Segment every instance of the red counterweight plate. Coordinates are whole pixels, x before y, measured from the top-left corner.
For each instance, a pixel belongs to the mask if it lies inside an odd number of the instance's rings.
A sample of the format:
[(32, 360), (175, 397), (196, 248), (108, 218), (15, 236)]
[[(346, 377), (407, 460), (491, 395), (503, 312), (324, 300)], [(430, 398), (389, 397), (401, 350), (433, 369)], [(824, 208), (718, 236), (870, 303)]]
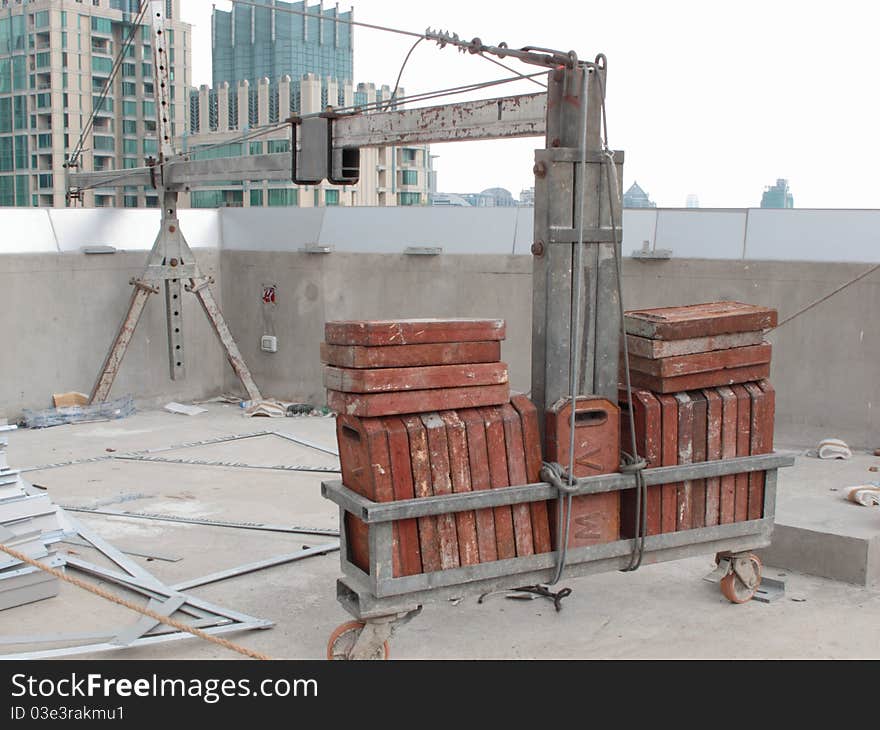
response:
[[(429, 413), (420, 416), (426, 431), (432, 483), (432, 493), (436, 496), (452, 494), (448, 446), (445, 426), (438, 413)], [(460, 561), (456, 524), (454, 514), (442, 514), (437, 516), (437, 524), (440, 541), (440, 552), (441, 570), (459, 567)]]
[[(693, 463), (701, 463), (706, 461), (708, 420), (708, 402), (705, 395), (700, 391), (693, 391), (689, 393), (693, 403), (694, 411), (693, 450)], [(707, 487), (706, 478), (692, 480), (692, 528), (699, 528), (704, 527), (706, 523), (706, 507)]]
[[(392, 417), (383, 420), (388, 436), (394, 499), (401, 500), (411, 499), (415, 497), (409, 441), (406, 429), (401, 418)], [(397, 522), (397, 530), (400, 552), (401, 574), (405, 576), (422, 573), (420, 541), (419, 540), (418, 523), (416, 519), (408, 519)]]
[[(541, 481), (540, 474), (542, 463), (542, 455), (537, 410), (530, 400), (524, 395), (516, 394), (511, 397), (511, 403), (520, 416), (525, 452), (527, 483), (536, 483)], [(530, 502), (530, 507), (534, 547), (535, 553), (546, 553), (552, 550), (547, 502)]]
[(321, 342), (321, 361), (329, 365), (347, 368), (382, 368), (415, 367), (476, 363), (492, 363), (500, 361), (501, 345), (500, 341), (483, 341), (481, 342), (460, 342), (387, 346), (332, 345)]
[[(508, 466), (508, 475), (511, 486), (520, 486), (528, 483), (521, 425), (518, 413), (510, 404), (499, 407), (502, 417)], [(512, 513), (514, 525), (514, 532), (517, 556), (527, 556), (535, 554), (534, 547), (530, 512), (528, 503), (512, 504)]]
[[(734, 458), (737, 454), (737, 399), (731, 387), (719, 387), (717, 391), (722, 401), (721, 459)], [(735, 519), (735, 489), (736, 483), (734, 475), (721, 476), (720, 517), (720, 524), (732, 523)]]
[[(432, 496), (431, 474), (427, 438), (423, 424), (418, 416), (407, 416), (402, 419), (408, 433), (415, 497)], [(423, 571), (428, 573), (441, 570), (439, 533), (436, 516), (417, 518)]]
[[(657, 394), (661, 409), (661, 458), (663, 466), (672, 466), (678, 464), (678, 405), (674, 396)], [(661, 485), (661, 528), (663, 533), (675, 532), (677, 523), (677, 483)]]
[[(721, 459), (722, 409), (722, 400), (715, 389), (707, 389), (702, 391), (707, 401), (707, 423), (706, 460), (712, 461)], [(717, 476), (706, 478), (706, 507), (705, 526), (711, 526), (718, 525), (720, 518), (720, 506), (721, 478)]]
[[(501, 413), (498, 408), (480, 408), (485, 421), (486, 437), (491, 488), (495, 489), (507, 487), (510, 483), (505, 449), (504, 430)], [(516, 551), (512, 513), (510, 506), (502, 506), (494, 508), (494, 518), (498, 559), (516, 558)]]
[[(466, 430), (463, 422), (455, 411), (442, 411), (440, 415), (446, 428), (453, 493), (472, 492), (471, 485)], [(473, 565), (479, 563), (479, 555), (475, 512), (469, 511), (454, 513), (458, 538), (459, 553), (461, 565)]]
[[(733, 385), (732, 389), (737, 399), (737, 456), (748, 456), (750, 452), (751, 430), (751, 398), (745, 387), (741, 385)], [(735, 493), (734, 518), (736, 522), (747, 521), (748, 515), (749, 473), (743, 473), (735, 475)]]
[[(479, 409), (463, 409), (457, 412), (466, 428), (471, 487), (473, 491), (486, 490), (491, 488), (486, 440), (485, 420)], [(493, 508), (484, 508), (476, 511), (477, 538), (480, 562), (490, 562), (498, 559), (494, 512)]]
[[(693, 442), (694, 420), (693, 402), (687, 393), (676, 393), (675, 398), (678, 403), (678, 465), (691, 464), (693, 460)], [(692, 480), (684, 480), (678, 484), (676, 493), (677, 507), (677, 516), (676, 527), (678, 531), (692, 529)]]

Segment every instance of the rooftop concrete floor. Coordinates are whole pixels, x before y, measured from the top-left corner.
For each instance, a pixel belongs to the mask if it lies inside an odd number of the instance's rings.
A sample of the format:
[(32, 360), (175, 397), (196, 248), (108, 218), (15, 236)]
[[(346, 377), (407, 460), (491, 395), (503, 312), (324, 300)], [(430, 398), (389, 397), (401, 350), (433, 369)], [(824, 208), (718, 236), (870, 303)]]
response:
[[(786, 597), (772, 603), (729, 604), (714, 585), (700, 579), (713, 567), (712, 555), (646, 567), (633, 574), (610, 573), (563, 582), (574, 590), (558, 615), (548, 600), (512, 601), (499, 597), (478, 606), (475, 598), (429, 606), (393, 636), (391, 650), (395, 658), (617, 658), (880, 657), (880, 592), (812, 576), (768, 568), (765, 575), (786, 580)], [(25, 478), (47, 488), (55, 503), (236, 521), (254, 521), (318, 527), (337, 527), (336, 507), (319, 496), (321, 474), (115, 460), (106, 460), (26, 473)], [(227, 638), (276, 658), (323, 658), (330, 631), (350, 618), (335, 601), (335, 580), (340, 574), (337, 552), (194, 589), (191, 593), (224, 606), (276, 622), (271, 630), (226, 634)], [(148, 449), (258, 430), (278, 430), (335, 447), (333, 418), (247, 419), (237, 407), (210, 404), (208, 413), (190, 417), (149, 410), (123, 420), (10, 432), (9, 462), (19, 468), (128, 451)], [(321, 543), (325, 538), (81, 514), (75, 515), (117, 547), (181, 558), (177, 562), (132, 558), (168, 584)], [(135, 622), (136, 615), (65, 583), (59, 597), (0, 612), (0, 635), (98, 631)], [(161, 455), (268, 465), (286, 464), (333, 465), (333, 457), (273, 436), (262, 436), (218, 445), (193, 447)], [(855, 462), (841, 467), (801, 456), (795, 469), (780, 472), (780, 508), (811, 482), (810, 500), (820, 500), (825, 489), (830, 509), (847, 508), (859, 522), (872, 519), (880, 529), (880, 510), (837, 504), (841, 497), (831, 487), (853, 484)], [(237, 658), (237, 654), (194, 638), (165, 644), (97, 654), (94, 658)], [(101, 560), (89, 548), (61, 545), (97, 563)], [(48, 648), (31, 645), (0, 648), (4, 651)], [(864, 480), (878, 477), (865, 471)]]

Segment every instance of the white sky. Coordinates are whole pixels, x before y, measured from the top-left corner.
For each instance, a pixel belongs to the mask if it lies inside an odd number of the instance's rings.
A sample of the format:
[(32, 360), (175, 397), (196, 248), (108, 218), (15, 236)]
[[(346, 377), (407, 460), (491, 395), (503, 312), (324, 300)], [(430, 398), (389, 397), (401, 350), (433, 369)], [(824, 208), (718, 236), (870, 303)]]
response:
[[(428, 27), (446, 29), (468, 39), (478, 35), (486, 44), (533, 45), (575, 51), (584, 59), (603, 51), (609, 59), (607, 102), (610, 146), (626, 151), (624, 187), (637, 180), (659, 206), (683, 206), (688, 193), (697, 193), (702, 207), (757, 207), (764, 187), (782, 176), (789, 179), (796, 207), (879, 207), (874, 186), (879, 168), (877, 71), (880, 66), (880, 4), (871, 1), (739, 0), (735, 3), (681, 0), (608, 0), (604, 3), (521, 0), (443, 0), (434, 3), (408, 0), (358, 0), (340, 4), (343, 11), (354, 5), (355, 20), (422, 32)], [(533, 186), (532, 165), (537, 139), (432, 145), (441, 192), (476, 192), (489, 187), (506, 187), (517, 197), (522, 188)], [(410, 58), (401, 83), (409, 94), (511, 75), (506, 71), (479, 58), (423, 41)], [(356, 26), (354, 38), (354, 80), (392, 85), (413, 39)], [(194, 82), (210, 84), (210, 1), (182, 0), (182, 18), (194, 25)], [(540, 89), (525, 80), (454, 100), (531, 92)], [(537, 69), (506, 59), (524, 74)], [(217, 7), (228, 10), (230, 3), (219, 1)]]

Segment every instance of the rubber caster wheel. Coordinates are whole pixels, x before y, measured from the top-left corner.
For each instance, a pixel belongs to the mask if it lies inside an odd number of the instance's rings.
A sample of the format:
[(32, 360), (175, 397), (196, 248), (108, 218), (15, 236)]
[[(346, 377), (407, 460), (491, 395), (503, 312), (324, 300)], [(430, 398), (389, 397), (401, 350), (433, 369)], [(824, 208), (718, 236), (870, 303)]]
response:
[[(331, 633), (327, 647), (327, 660), (348, 660), (355, 645), (366, 623), (359, 621), (351, 621), (340, 625)], [(375, 660), (387, 660), (390, 655), (389, 643), (385, 640), (376, 650), (373, 656), (368, 658)]]
[(750, 567), (754, 579), (747, 584), (733, 566), (728, 574), (721, 579), (720, 584), (721, 593), (731, 602), (735, 604), (745, 603), (753, 598), (761, 582), (762, 564), (759, 558), (753, 554), (739, 558), (733, 560), (746, 561), (751, 565), (745, 566), (747, 571)]

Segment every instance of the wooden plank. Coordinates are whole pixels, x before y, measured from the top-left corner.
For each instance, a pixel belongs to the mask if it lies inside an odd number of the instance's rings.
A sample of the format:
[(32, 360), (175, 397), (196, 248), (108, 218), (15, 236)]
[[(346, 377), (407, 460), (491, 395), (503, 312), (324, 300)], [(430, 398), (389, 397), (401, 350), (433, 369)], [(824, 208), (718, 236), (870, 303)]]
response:
[[(392, 483), (394, 500), (402, 500), (411, 499), (415, 497), (409, 441), (405, 425), (400, 418), (386, 418), (384, 422), (387, 435), (391, 465)], [(422, 572), (418, 525), (416, 519), (406, 519), (396, 523), (400, 557), (400, 575), (414, 575)]]
[[(711, 461), (721, 459), (722, 414), (722, 403), (720, 395), (715, 390), (707, 389), (702, 391), (707, 401), (707, 423), (706, 460)], [(718, 525), (720, 518), (720, 504), (721, 478), (717, 476), (706, 478), (706, 507), (705, 526), (711, 526)]]
[(338, 413), (365, 417), (397, 415), (430, 412), (447, 409), (456, 409), (503, 404), (509, 402), (509, 384), (500, 385), (381, 393), (344, 393), (333, 390), (327, 390), (327, 405)]
[[(737, 399), (732, 389), (728, 387), (719, 387), (717, 391), (722, 400), (721, 439), (721, 459), (734, 458), (737, 454)], [(719, 524), (728, 524), (733, 522), (735, 518), (735, 494), (736, 478), (734, 474), (721, 477)]]
[[(516, 410), (520, 417), (525, 453), (527, 483), (536, 483), (541, 481), (540, 473), (543, 459), (542, 454), (537, 409), (525, 395), (516, 394), (511, 396), (511, 404)], [(535, 553), (543, 553), (552, 551), (552, 544), (547, 503), (542, 501), (530, 503), (530, 508), (534, 548)]]
[[(437, 413), (429, 413), (420, 416), (426, 431), (430, 466), (432, 494), (436, 496), (452, 494), (448, 444), (445, 425)], [(437, 516), (437, 528), (440, 545), (440, 563), (443, 570), (460, 566), (460, 559), (455, 514), (442, 514)]]
[[(574, 453), (574, 476), (578, 477), (617, 472), (619, 467), (620, 435), (619, 407), (609, 400), (592, 396), (579, 396), (576, 402)], [(577, 496), (572, 498), (568, 547), (573, 548), (610, 542), (620, 538), (620, 492), (609, 492), (602, 494)], [(545, 428), (548, 460), (557, 462), (567, 469), (570, 463), (571, 403), (567, 397), (558, 401), (547, 411)], [(554, 534), (554, 544), (559, 544), (562, 537), (556, 534), (558, 502), (552, 502), (550, 512), (551, 530)]]
[[(490, 489), (491, 485), (486, 441), (485, 420), (479, 409), (463, 409), (457, 413), (464, 423), (466, 428), (471, 487), (473, 491)], [(477, 538), (480, 562), (490, 562), (498, 559), (494, 512), (490, 507), (476, 511)]]
[(777, 325), (777, 313), (774, 309), (732, 301), (722, 301), (674, 307), (634, 310), (625, 313), (625, 329), (627, 333), (652, 339), (676, 340), (769, 329)]
[[(656, 395), (661, 407), (661, 466), (667, 466), (678, 465), (678, 412), (676, 399), (670, 395)], [(677, 521), (677, 485), (674, 483), (661, 486), (661, 533), (675, 532)]]
[(375, 347), (352, 345), (332, 345), (322, 342), (320, 348), (322, 362), (332, 366), (351, 368), (380, 368), (411, 367), (498, 362), (501, 354), (501, 342), (493, 341), (459, 342), (407, 345), (396, 345)]
[(508, 369), (505, 363), (474, 364), (368, 369), (338, 368), (333, 366), (324, 366), (323, 385), (329, 389), (349, 393), (364, 393), (404, 391), (447, 388), (470, 387), (503, 384), (508, 382)]
[[(751, 404), (750, 443), (750, 455), (756, 455), (766, 453), (764, 442), (766, 420), (765, 415), (765, 396), (759, 385), (755, 383), (748, 383), (744, 386), (749, 395)], [(761, 472), (753, 472), (748, 475), (748, 498), (747, 519), (760, 519), (763, 513), (763, 498), (765, 474)]]
[[(511, 486), (524, 485), (528, 483), (521, 425), (519, 416), (515, 409), (508, 403), (499, 408), (501, 413), (505, 439), (509, 481)], [(524, 503), (511, 506), (514, 526), (514, 533), (517, 556), (526, 556), (535, 554), (529, 505)]]
[[(687, 393), (676, 393), (675, 398), (678, 403), (678, 464), (689, 464), (693, 462), (693, 446), (694, 416), (693, 401)], [(678, 484), (676, 492), (676, 504), (677, 508), (676, 523), (677, 531), (692, 529), (692, 496), (693, 488), (691, 480), (685, 480)]]
[[(491, 488), (496, 489), (510, 486), (504, 438), (504, 429), (501, 414), (498, 407), (480, 409), (485, 425), (490, 481)], [(502, 506), (494, 508), (494, 518), (498, 559), (504, 559), (516, 557), (516, 551), (513, 520), (511, 506)]]
[(698, 373), (769, 363), (771, 359), (771, 346), (768, 342), (756, 345), (681, 356), (650, 359), (631, 355), (629, 361), (631, 370), (658, 377), (666, 378)]
[[(706, 398), (701, 391), (693, 391), (689, 394), (693, 403), (694, 416), (693, 435), (693, 463), (701, 463), (706, 461), (707, 445), (707, 431), (708, 403)], [(706, 478), (692, 480), (692, 506), (691, 515), (693, 528), (700, 528), (705, 526), (706, 512)]]
[(377, 346), (503, 340), (505, 336), (505, 321), (500, 319), (413, 319), (409, 320), (371, 320), (326, 322), (325, 327), (325, 341), (332, 345), (348, 345)]
[(645, 358), (654, 359), (687, 355), (761, 344), (764, 337), (764, 332), (759, 330), (751, 332), (744, 332), (676, 340), (658, 340), (632, 335), (626, 336), (629, 355)]
[(689, 390), (731, 385), (739, 383), (754, 381), (769, 377), (770, 368), (769, 364), (763, 364), (744, 367), (719, 370), (710, 372), (698, 373), (669, 378), (665, 378), (648, 375), (635, 371), (631, 371), (631, 381), (634, 387), (645, 388), (657, 393), (674, 393)]
[[(423, 424), (418, 416), (407, 416), (402, 419), (407, 432), (410, 446), (411, 463), (415, 497), (432, 496), (431, 476), (427, 437)], [(417, 518), (418, 525), (420, 548), (423, 570), (428, 573), (441, 570), (439, 533), (436, 516)]]
[[(737, 399), (737, 437), (736, 456), (748, 456), (750, 452), (751, 406), (751, 400), (748, 392), (743, 385), (733, 385), (732, 389)], [(749, 473), (735, 475), (735, 489), (734, 522), (744, 521), (748, 519)]]
[[(455, 411), (444, 411), (439, 414), (446, 427), (446, 433), (449, 451), (449, 460), (453, 493), (471, 492), (471, 486), (466, 429), (464, 423)], [(480, 563), (475, 511), (455, 512), (455, 519), (460, 561), (461, 565), (472, 565)]]

